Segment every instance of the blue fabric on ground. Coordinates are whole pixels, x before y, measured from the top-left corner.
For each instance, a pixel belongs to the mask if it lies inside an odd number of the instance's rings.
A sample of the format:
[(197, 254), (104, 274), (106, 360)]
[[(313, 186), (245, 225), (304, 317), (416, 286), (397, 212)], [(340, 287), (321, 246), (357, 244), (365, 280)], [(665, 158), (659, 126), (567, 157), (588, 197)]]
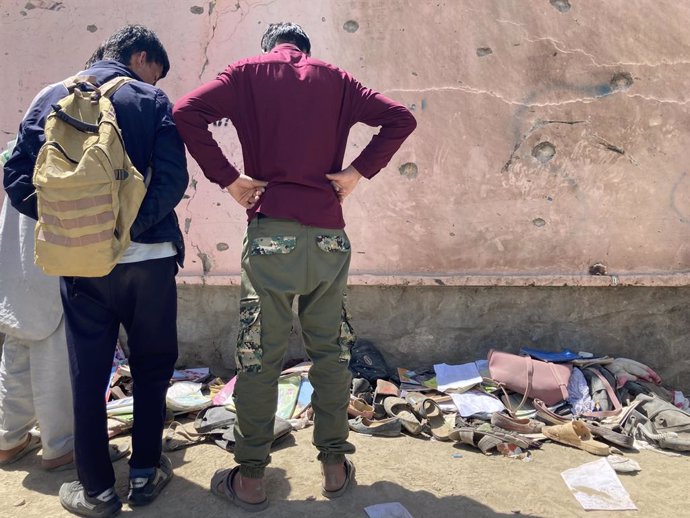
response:
[(589, 386), (581, 370), (573, 367), (567, 388), (568, 394), (567, 402), (571, 405), (572, 413), (577, 416), (587, 412), (591, 412), (594, 408), (594, 404), (590, 394)]
[(529, 355), (531, 357), (539, 360), (556, 363), (561, 362), (566, 362), (581, 358), (579, 354), (569, 349), (564, 349), (560, 352), (546, 351), (538, 349), (523, 347), (520, 351), (521, 354)]

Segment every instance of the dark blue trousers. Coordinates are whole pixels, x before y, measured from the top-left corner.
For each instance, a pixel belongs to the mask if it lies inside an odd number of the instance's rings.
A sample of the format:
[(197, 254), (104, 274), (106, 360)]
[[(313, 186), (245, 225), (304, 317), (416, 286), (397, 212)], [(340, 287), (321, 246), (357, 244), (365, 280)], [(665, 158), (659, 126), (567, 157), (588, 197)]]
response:
[(175, 279), (177, 268), (174, 257), (117, 265), (108, 276), (97, 278), (61, 277), (61, 293), (64, 310), (74, 409), (75, 461), (80, 482), (90, 494), (99, 493), (113, 486), (115, 482), (114, 471), (109, 458), (105, 393), (109, 377), (120, 324), (125, 328), (128, 337), (129, 361), (133, 378), (134, 422), (132, 433), (132, 453), (129, 463), (132, 468), (147, 468), (157, 466), (161, 455), (161, 445), (165, 416), (165, 396), (177, 357), (177, 299)]

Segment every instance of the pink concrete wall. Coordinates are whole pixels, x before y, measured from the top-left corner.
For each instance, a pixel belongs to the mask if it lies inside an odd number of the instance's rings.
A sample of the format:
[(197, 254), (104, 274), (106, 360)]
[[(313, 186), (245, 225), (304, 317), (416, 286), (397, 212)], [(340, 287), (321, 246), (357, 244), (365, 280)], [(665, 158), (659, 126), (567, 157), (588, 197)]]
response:
[[(363, 181), (344, 207), (354, 251), (352, 282), (368, 284), (406, 283), (453, 284), (690, 284), (690, 272), (690, 34), (687, 30), (690, 4), (669, 0), (626, 0), (446, 0), (372, 0), (183, 1), (3, 0), (0, 9), (0, 85), (5, 99), (0, 105), (0, 133), (7, 141), (15, 132), (23, 111), (39, 88), (77, 71), (98, 43), (124, 23), (143, 23), (155, 29), (170, 52), (172, 71), (160, 85), (173, 100), (239, 58), (258, 53), (260, 36), (269, 22), (291, 20), (301, 23), (312, 37), (313, 55), (349, 70), (364, 83), (410, 106), (418, 120), (419, 128), (384, 171), (371, 182)], [(206, 180), (190, 159), (191, 185), (178, 211), (190, 252), (182, 282), (236, 283), (244, 221), (242, 210), (223, 192)], [(214, 129), (229, 157), (242, 166), (233, 128), (222, 124)], [(354, 158), (372, 133), (364, 126), (353, 131), (346, 159)], [(592, 278), (587, 272), (595, 261), (605, 264), (608, 276)]]

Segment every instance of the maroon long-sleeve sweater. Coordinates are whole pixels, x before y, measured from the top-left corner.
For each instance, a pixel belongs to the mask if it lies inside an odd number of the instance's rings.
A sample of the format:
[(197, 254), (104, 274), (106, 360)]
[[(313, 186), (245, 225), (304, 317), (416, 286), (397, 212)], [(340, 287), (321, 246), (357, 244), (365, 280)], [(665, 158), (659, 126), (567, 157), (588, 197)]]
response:
[(190, 152), (208, 179), (224, 188), (235, 180), (240, 173), (226, 158), (208, 128), (209, 124), (228, 117), (236, 129), (243, 152), (245, 175), (269, 182), (259, 203), (247, 212), (250, 221), (258, 210), (270, 217), (296, 220), (305, 225), (329, 228), (345, 227), (341, 205), (325, 173), (340, 172), (350, 129), (357, 122), (382, 127), (352, 164), (364, 177), (371, 178), (385, 166), (416, 126), (415, 118), (404, 106), (362, 85), (346, 72), (324, 62), (308, 57), (293, 44), (279, 44), (269, 53), (234, 63), (212, 80), (181, 98), (174, 107), (174, 116), (177, 127)]

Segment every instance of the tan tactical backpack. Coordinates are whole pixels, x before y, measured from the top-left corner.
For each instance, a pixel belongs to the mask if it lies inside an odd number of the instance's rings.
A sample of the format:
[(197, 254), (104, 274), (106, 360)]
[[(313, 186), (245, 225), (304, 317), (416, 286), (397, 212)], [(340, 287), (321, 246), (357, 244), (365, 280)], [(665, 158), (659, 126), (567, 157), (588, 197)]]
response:
[(55, 105), (45, 124), (45, 143), (39, 151), (33, 175), (37, 196), (38, 218), (35, 237), (35, 262), (46, 274), (63, 276), (100, 277), (109, 274), (130, 244), (130, 230), (146, 192), (144, 177), (133, 165), (125, 150), (122, 136), (110, 98), (118, 88), (132, 79), (120, 76), (96, 88), (93, 77), (74, 76), (63, 82), (69, 94)]

